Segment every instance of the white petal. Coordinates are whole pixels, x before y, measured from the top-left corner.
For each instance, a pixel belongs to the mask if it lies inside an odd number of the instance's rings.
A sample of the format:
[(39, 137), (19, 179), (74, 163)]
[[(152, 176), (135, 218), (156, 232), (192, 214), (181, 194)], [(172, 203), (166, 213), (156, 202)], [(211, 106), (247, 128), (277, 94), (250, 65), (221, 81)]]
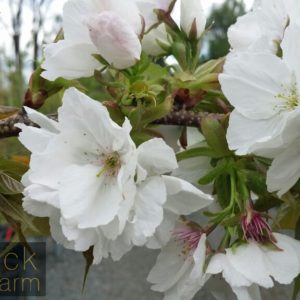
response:
[(181, 0), (181, 19), (180, 23), (182, 28), (185, 33), (189, 36), (194, 20), (196, 24), (197, 36), (199, 39), (205, 29), (206, 21), (206, 19), (204, 11), (202, 4), (202, 0)]
[(46, 148), (51, 139), (53, 138), (54, 134), (48, 131), (43, 129), (37, 128), (31, 126), (27, 126), (23, 124), (14, 125), (22, 130), (19, 135), (19, 139), (22, 144), (31, 152), (34, 153), (39, 152), (43, 152)]
[(258, 153), (265, 156), (271, 157), (278, 152), (277, 149), (283, 146), (284, 142), (282, 135), (283, 130), (287, 125), (287, 120), (288, 116), (284, 113), (273, 118), (257, 120), (253, 120), (245, 117), (235, 110), (230, 114), (229, 125), (227, 132), (227, 141), (231, 150), (236, 150), (236, 154), (241, 155), (252, 153)]
[(181, 251), (181, 245), (173, 241), (171, 241), (167, 246), (163, 248), (157, 258), (156, 264), (155, 265), (150, 272), (147, 279), (149, 282), (153, 284), (152, 289), (156, 291), (164, 292), (176, 285), (180, 279), (190, 267), (192, 262), (192, 261), (184, 258), (186, 256), (180, 255)]
[(65, 3), (63, 10), (63, 19), (64, 39), (71, 41), (84, 42), (91, 43), (87, 26), (86, 27), (85, 21), (88, 16), (102, 10), (104, 8), (102, 3), (100, 1), (90, 0), (81, 1), (75, 0), (70, 0)]
[[(282, 235), (278, 235), (279, 238), (276, 245), (283, 251), (273, 251), (266, 248), (265, 255), (266, 257), (265, 262), (269, 271), (270, 275), (278, 282), (282, 284), (288, 284), (292, 283), (293, 279), (298, 275), (300, 269), (300, 265), (299, 260), (297, 256), (297, 253), (293, 247), (293, 246), (288, 243), (283, 239), (280, 239)], [(298, 244), (298, 251), (300, 250), (300, 246)]]
[[(107, 110), (100, 102), (93, 100), (84, 94), (74, 88), (70, 88), (65, 92), (63, 100), (63, 106), (58, 110), (59, 125), (63, 131), (76, 131), (80, 132), (83, 138), (89, 138), (94, 140), (94, 144), (98, 146), (98, 150), (102, 153), (117, 151), (124, 147), (125, 153), (129, 147), (132, 147), (132, 141), (126, 128), (121, 127), (112, 121)], [(85, 118), (88, 114), (89, 118)]]
[(50, 132), (54, 133), (58, 133), (59, 131), (58, 124), (56, 121), (52, 120), (43, 114), (39, 112), (28, 107), (24, 107), (25, 110), (30, 120), (38, 125), (42, 128)]
[(135, 30), (123, 19), (117, 14), (111, 11), (107, 11), (90, 17), (87, 23), (89, 28), (90, 36), (100, 55), (113, 66), (118, 69), (125, 69), (135, 64), (140, 59), (141, 51), (141, 44)]
[(222, 273), (223, 276), (226, 281), (233, 287), (244, 287), (249, 286), (253, 283), (247, 279), (244, 275), (244, 274), (238, 271), (230, 262), (226, 254), (215, 254), (211, 259), (208, 265), (206, 272), (208, 274), (215, 274)]
[(80, 166), (73, 165), (67, 168), (62, 175), (60, 184), (59, 193), (61, 210), (63, 217), (77, 224), (79, 228), (83, 228), (96, 227), (102, 225), (106, 225), (114, 219), (117, 215), (120, 204), (123, 200), (122, 191), (119, 190), (115, 180), (111, 179), (109, 182), (104, 176), (96, 177), (100, 170), (95, 166), (90, 165)]
[(177, 168), (178, 166), (176, 159), (175, 153), (172, 148), (169, 147), (162, 139), (158, 138), (154, 138), (140, 145), (137, 150), (138, 154), (138, 162), (141, 166), (143, 168), (148, 172), (148, 176), (154, 175), (158, 175), (166, 173), (171, 171)]
[(24, 192), (23, 192), (25, 196), (30, 198), (34, 201), (41, 202), (39, 203), (44, 203), (56, 208), (59, 208), (59, 201), (58, 194), (57, 190), (49, 188), (49, 187), (43, 185), (32, 183), (24, 189)]
[(300, 177), (300, 163), (299, 159), (300, 155), (300, 143), (298, 140), (296, 143), (289, 145), (289, 147), (281, 152), (278, 156), (276, 156), (272, 163), (272, 164), (267, 173), (267, 184), (269, 192), (273, 192), (277, 191), (280, 196), (287, 192), (298, 180)]
[(134, 210), (135, 214), (134, 218), (135, 218), (133, 225), (134, 229), (134, 237), (133, 242), (138, 245), (139, 237), (148, 237), (152, 236), (155, 232), (156, 228), (162, 223), (163, 219), (163, 206), (166, 201), (166, 188), (164, 182), (162, 178), (158, 176), (154, 177), (149, 178), (138, 186), (137, 191)]
[(23, 200), (23, 207), (26, 212), (34, 216), (41, 217), (48, 217), (52, 215), (55, 209), (54, 207), (44, 202), (37, 201), (32, 199), (28, 197), (24, 197)]
[(165, 208), (175, 213), (179, 214), (187, 215), (199, 210), (211, 204), (214, 200), (212, 196), (204, 193), (186, 181), (172, 176), (163, 176), (163, 178), (167, 188), (168, 199), (166, 205), (165, 203)]
[(284, 38), (282, 42), (281, 47), (283, 51), (283, 59), (287, 64), (290, 68), (290, 69), (295, 71), (298, 83), (298, 90), (300, 87), (300, 71), (299, 52), (300, 42), (298, 38), (294, 38), (299, 36), (300, 32), (300, 28), (297, 24), (293, 23), (286, 29), (285, 33)]
[(245, 15), (238, 17), (237, 22), (229, 28), (228, 33), (228, 37), (231, 47), (236, 50), (245, 50), (260, 37), (262, 33), (257, 20), (257, 14), (254, 12), (250, 12)]
[[(233, 267), (251, 282), (255, 283), (266, 288), (270, 288), (274, 286), (273, 282), (266, 266), (264, 253), (262, 249), (254, 242), (249, 243), (244, 245), (240, 245), (234, 252), (230, 249), (226, 250), (226, 255)], [(255, 260), (252, 258), (255, 257)]]
[(95, 70), (101, 69), (100, 63), (91, 55), (98, 53), (94, 45), (90, 43), (79, 43), (69, 42), (65, 40), (62, 40), (56, 43), (47, 45), (45, 48), (45, 60), (42, 65), (42, 67), (45, 71), (42, 72), (41, 76), (51, 81), (55, 80), (60, 77), (70, 80), (85, 77), (89, 77), (93, 75)]
[(275, 115), (277, 112), (276, 108), (280, 102), (276, 97), (278, 94), (282, 93), (282, 85), (291, 78), (291, 72), (280, 58), (270, 54), (248, 54), (242, 53), (228, 59), (224, 67), (224, 73), (219, 76), (219, 78), (224, 94), (239, 113), (243, 114), (245, 117), (257, 120), (258, 119), (266, 119)]
[(164, 213), (164, 217), (162, 223), (158, 226), (154, 235), (148, 239), (146, 246), (151, 249), (157, 249), (161, 248), (167, 244), (171, 237), (177, 220), (178, 220), (178, 215), (171, 212), (172, 211), (165, 210)]

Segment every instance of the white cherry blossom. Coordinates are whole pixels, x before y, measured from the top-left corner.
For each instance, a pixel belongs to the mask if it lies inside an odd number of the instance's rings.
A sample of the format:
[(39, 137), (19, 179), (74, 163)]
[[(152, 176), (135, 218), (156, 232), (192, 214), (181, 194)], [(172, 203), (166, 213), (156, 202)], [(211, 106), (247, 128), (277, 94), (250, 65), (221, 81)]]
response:
[(29, 172), (23, 177), (24, 191), (24, 209), (31, 214), (42, 217), (49, 217), (52, 236), (66, 247), (80, 251), (84, 251), (94, 246), (95, 263), (100, 262), (102, 258), (111, 255), (113, 259), (119, 259), (135, 245), (140, 246), (146, 244), (152, 248), (159, 248), (166, 243), (179, 215), (192, 213), (210, 204), (214, 199), (182, 179), (162, 174), (171, 172), (178, 167), (174, 151), (161, 139), (156, 138), (142, 144), (137, 149), (130, 136), (131, 127), (127, 119), (121, 127), (112, 121), (106, 108), (98, 102), (92, 100), (72, 87), (64, 93), (63, 105), (58, 111), (58, 122), (51, 120), (39, 113), (27, 108), (29, 118), (42, 128), (36, 128), (19, 124), (18, 127), (22, 129), (19, 140), (32, 152)]
[(233, 249), (227, 249), (225, 254), (221, 253), (215, 254), (210, 261), (206, 271), (207, 274), (215, 274), (222, 273), (224, 278), (236, 294), (239, 300), (254, 300), (259, 299), (250, 291), (257, 285), (266, 288), (270, 288), (274, 286), (274, 281), (284, 284), (290, 284), (293, 280), (300, 272), (300, 242), (285, 235), (274, 233), (277, 242), (276, 246), (280, 249), (276, 250), (259, 244), (253, 241), (238, 246)]
[(295, 38), (300, 34), (300, 27), (292, 23), (287, 29), (281, 46), (284, 56), (280, 58), (272, 54), (258, 53), (244, 53), (232, 54), (230, 58), (226, 63), (224, 67), (224, 71), (219, 77), (223, 92), (235, 109), (230, 116), (229, 126), (227, 134), (227, 138), (230, 149), (235, 150), (237, 154), (242, 155), (249, 153), (257, 153), (265, 156), (272, 157), (278, 153), (282, 147), (295, 139), (299, 134), (300, 92), (300, 67), (297, 50), (300, 46), (299, 39)]
[(165, 295), (164, 300), (191, 300), (204, 284), (208, 280), (209, 276), (204, 274), (203, 272), (206, 256), (206, 235), (199, 229), (193, 229), (180, 223), (173, 232), (173, 236), (169, 243), (162, 249), (158, 257), (155, 265), (150, 272), (147, 280), (153, 284), (152, 289), (156, 291), (163, 292)]
[(255, 3), (253, 9), (246, 14), (238, 18), (237, 22), (228, 29), (228, 36), (231, 46), (234, 51), (248, 51), (255, 52), (276, 53), (279, 49), (278, 47), (283, 38), (285, 30), (290, 22), (299, 22), (300, 10), (300, 5), (298, 0), (262, 0)]
[(142, 29), (142, 22), (138, 9), (133, 1), (129, 0), (68, 0), (64, 6), (63, 15), (63, 20), (64, 40), (50, 44), (45, 46), (45, 60), (42, 65), (43, 71), (42, 76), (49, 80), (54, 80), (60, 77), (67, 79), (74, 79), (82, 77), (89, 77), (93, 75), (95, 70), (103, 67), (100, 63), (93, 55), (99, 54), (116, 68), (121, 69), (129, 67), (135, 64), (140, 57), (141, 51), (141, 45), (139, 39)]

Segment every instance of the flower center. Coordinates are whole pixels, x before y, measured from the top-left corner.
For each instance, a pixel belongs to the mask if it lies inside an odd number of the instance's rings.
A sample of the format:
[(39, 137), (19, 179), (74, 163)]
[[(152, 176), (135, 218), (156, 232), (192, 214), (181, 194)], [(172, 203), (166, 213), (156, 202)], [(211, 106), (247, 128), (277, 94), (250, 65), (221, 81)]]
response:
[(202, 234), (203, 234), (202, 230), (199, 228), (186, 227), (182, 227), (174, 230), (173, 234), (175, 237), (175, 241), (176, 241), (182, 244), (182, 251), (181, 253), (186, 256), (190, 254), (195, 251), (197, 247)]
[(253, 240), (260, 243), (268, 242), (276, 243), (276, 240), (272, 233), (271, 227), (270, 226), (260, 213), (254, 211), (250, 211), (247, 215), (242, 216), (241, 223), (244, 236), (244, 239), (248, 241)]
[(299, 105), (300, 99), (300, 94), (297, 85), (296, 77), (293, 73), (292, 80), (289, 86), (284, 88), (283, 92), (277, 95), (276, 98), (280, 100), (282, 103), (276, 106), (277, 109), (278, 107), (280, 111), (284, 110), (291, 111), (295, 110), (298, 105)]
[(106, 155), (105, 154), (102, 160), (103, 166), (99, 173), (98, 172), (97, 177), (99, 177), (103, 175), (111, 177), (117, 175), (121, 167), (121, 160), (119, 155), (117, 152), (113, 152)]

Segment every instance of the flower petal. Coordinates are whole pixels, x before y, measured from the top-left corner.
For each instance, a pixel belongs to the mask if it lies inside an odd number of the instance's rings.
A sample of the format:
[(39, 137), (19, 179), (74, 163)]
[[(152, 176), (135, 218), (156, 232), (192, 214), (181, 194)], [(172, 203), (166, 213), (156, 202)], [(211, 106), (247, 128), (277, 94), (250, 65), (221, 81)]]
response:
[(109, 10), (93, 16), (91, 16), (87, 22), (91, 39), (98, 51), (97, 52), (108, 62), (114, 67), (118, 69), (125, 69), (135, 64), (140, 58), (142, 49), (140, 41), (134, 29), (123, 19), (116, 13)]
[(88, 165), (80, 166), (72, 165), (66, 169), (62, 175), (60, 182), (59, 194), (60, 200), (61, 212), (63, 217), (77, 224), (79, 228), (83, 228), (96, 227), (102, 225), (106, 225), (114, 219), (117, 215), (120, 204), (123, 199), (122, 192), (119, 190), (115, 180), (108, 181), (105, 177), (97, 177), (99, 170), (98, 166)]
[(187, 215), (199, 210), (211, 204), (214, 200), (212, 196), (204, 193), (186, 181), (172, 176), (163, 176), (163, 178), (167, 188), (167, 192), (168, 196), (167, 203), (165, 204), (165, 208), (175, 213), (179, 214)]
[(95, 70), (99, 70), (101, 67), (100, 63), (91, 55), (97, 53), (95, 46), (91, 43), (78, 43), (70, 42), (66, 40), (62, 40), (56, 43), (48, 44), (45, 48), (45, 60), (42, 65), (42, 67), (45, 71), (42, 72), (41, 76), (48, 80), (53, 81), (60, 77), (70, 80), (85, 77), (89, 77), (93, 75)]
[(225, 64), (224, 69), (224, 73), (219, 76), (219, 78), (222, 88), (225, 95), (238, 112), (248, 118), (256, 120), (269, 118), (277, 114), (276, 108), (280, 102), (276, 97), (278, 95), (282, 92), (282, 85), (285, 84), (284, 80), (288, 80), (291, 76), (291, 72), (280, 58), (270, 54), (251, 54), (241, 53), (236, 55), (232, 55), (230, 59)]
[(141, 167), (146, 170), (149, 176), (154, 175), (158, 175), (162, 174), (167, 173), (177, 168), (178, 166), (176, 159), (175, 153), (172, 148), (169, 147), (162, 139), (158, 138), (154, 138), (140, 145), (137, 150), (138, 156), (138, 162)]

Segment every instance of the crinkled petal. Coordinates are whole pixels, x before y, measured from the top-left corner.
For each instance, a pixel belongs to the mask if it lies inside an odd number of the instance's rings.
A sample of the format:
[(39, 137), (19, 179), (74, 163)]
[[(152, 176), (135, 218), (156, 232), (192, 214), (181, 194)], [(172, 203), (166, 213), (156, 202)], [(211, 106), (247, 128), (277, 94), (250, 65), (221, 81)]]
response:
[(162, 139), (158, 138), (154, 138), (140, 145), (137, 150), (138, 154), (138, 162), (141, 167), (146, 170), (149, 176), (154, 175), (158, 175), (170, 172), (178, 167), (176, 159), (175, 153), (172, 148), (169, 147)]
[(42, 64), (43, 71), (41, 76), (48, 80), (53, 81), (60, 77), (70, 80), (85, 77), (89, 77), (93, 75), (95, 70), (99, 70), (101, 68), (101, 64), (91, 55), (97, 53), (96, 47), (91, 43), (78, 43), (70, 42), (66, 40), (62, 40), (56, 43), (48, 44), (45, 48), (45, 60)]

